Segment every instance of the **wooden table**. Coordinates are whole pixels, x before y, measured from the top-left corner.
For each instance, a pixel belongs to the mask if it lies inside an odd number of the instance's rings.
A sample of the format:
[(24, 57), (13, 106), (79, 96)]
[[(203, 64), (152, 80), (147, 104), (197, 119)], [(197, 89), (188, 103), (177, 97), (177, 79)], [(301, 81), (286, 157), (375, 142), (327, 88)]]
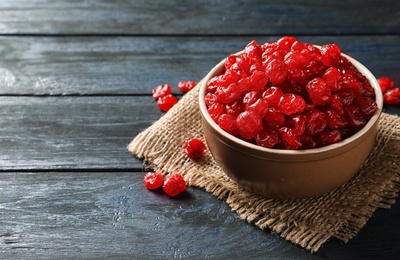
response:
[[(0, 178), (0, 259), (141, 259), (146, 258), (305, 259), (331, 258), (336, 259), (373, 258), (392, 259), (400, 256), (400, 205), (398, 201), (391, 209), (379, 209), (356, 237), (346, 244), (332, 238), (314, 255), (290, 243), (268, 230), (263, 231), (243, 221), (224, 203), (201, 189), (190, 188), (181, 199), (171, 199), (160, 193), (147, 191), (142, 182), (146, 166), (127, 151), (126, 146), (134, 137), (162, 115), (151, 96), (151, 90), (159, 84), (170, 83), (179, 95), (176, 85), (182, 79), (199, 80), (219, 61), (229, 54), (240, 50), (253, 39), (260, 43), (276, 40), (284, 35), (293, 35), (303, 41), (319, 44), (336, 42), (347, 53), (364, 63), (377, 77), (389, 75), (400, 87), (400, 1), (301, 1), (280, 0), (260, 1), (99, 0), (1, 0), (0, 5)], [(385, 106), (385, 112), (400, 115), (400, 106)]]

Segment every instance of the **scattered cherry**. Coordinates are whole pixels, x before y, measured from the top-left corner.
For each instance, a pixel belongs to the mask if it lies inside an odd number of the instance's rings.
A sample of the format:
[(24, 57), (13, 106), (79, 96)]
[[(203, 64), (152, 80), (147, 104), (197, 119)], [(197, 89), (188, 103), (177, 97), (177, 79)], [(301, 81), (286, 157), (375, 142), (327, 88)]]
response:
[(147, 189), (153, 190), (158, 188), (162, 186), (164, 182), (164, 178), (162, 174), (161, 173), (149, 172), (145, 175), (144, 180), (144, 184)]
[[(170, 110), (178, 101), (178, 100), (172, 93), (172, 88), (170, 84), (161, 84), (163, 85), (159, 85), (152, 90), (152, 94), (153, 98), (157, 101), (157, 105), (160, 110), (164, 112), (166, 112)], [(189, 91), (195, 87), (197, 83), (194, 81), (187, 80), (183, 80), (178, 83), (178, 88), (179, 88), (181, 92), (185, 93)], [(217, 98), (209, 96), (211, 97), (207, 99), (209, 101), (207, 105), (210, 106), (213, 101), (212, 102), (211, 98)]]
[(152, 94), (153, 98), (157, 100), (158, 99), (171, 93), (172, 92), (172, 88), (170, 84), (164, 84), (156, 87), (152, 90)]
[(205, 145), (200, 139), (194, 138), (186, 141), (185, 142), (184, 147), (184, 151), (186, 155), (187, 155), (192, 159), (196, 160), (200, 158), (207, 147)]
[(168, 95), (163, 96), (158, 99), (157, 101), (157, 105), (160, 110), (164, 112), (166, 112), (170, 110), (178, 101), (178, 99), (174, 96), (172, 94), (168, 94)]
[(394, 82), (391, 78), (387, 77), (381, 77), (377, 79), (377, 80), (379, 84), (383, 94), (384, 94), (389, 90), (394, 88)]
[(384, 97), (384, 102), (388, 104), (395, 105), (399, 105), (400, 103), (400, 89), (398, 88), (394, 88), (389, 90), (384, 94), (383, 99)]
[(189, 91), (195, 87), (197, 83), (194, 81), (187, 80), (183, 80), (178, 83), (178, 87), (181, 92), (185, 93)]
[(177, 173), (175, 173), (166, 179), (162, 187), (166, 194), (172, 197), (173, 197), (185, 191), (186, 187), (186, 183), (181, 174)]

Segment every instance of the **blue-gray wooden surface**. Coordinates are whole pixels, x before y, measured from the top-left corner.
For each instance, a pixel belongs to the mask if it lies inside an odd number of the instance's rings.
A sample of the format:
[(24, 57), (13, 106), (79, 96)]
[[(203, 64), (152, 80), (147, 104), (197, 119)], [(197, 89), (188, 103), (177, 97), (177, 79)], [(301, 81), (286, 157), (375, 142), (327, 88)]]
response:
[[(224, 203), (201, 189), (191, 188), (174, 200), (160, 193), (147, 191), (142, 184), (145, 165), (127, 151), (126, 146), (137, 134), (162, 116), (151, 96), (151, 91), (157, 84), (170, 83), (178, 95), (176, 84), (181, 79), (199, 80), (218, 62), (227, 55), (240, 50), (253, 39), (259, 42), (274, 41), (284, 35), (292, 35), (304, 41), (320, 44), (336, 42), (346, 52), (366, 65), (377, 77), (390, 76), (400, 88), (400, 1), (319, 1), (315, 0), (301, 1), (286, 0), (264, 1), (102, 0), (1, 0), (0, 5), (0, 172), (0, 259), (144, 259), (175, 258), (248, 259), (347, 259), (370, 258), (395, 259), (400, 257), (400, 202), (389, 209), (379, 209), (355, 238), (346, 244), (332, 238), (317, 253), (312, 254), (288, 242), (269, 230), (261, 230), (243, 221)], [(385, 112), (400, 115), (400, 106), (385, 106)]]

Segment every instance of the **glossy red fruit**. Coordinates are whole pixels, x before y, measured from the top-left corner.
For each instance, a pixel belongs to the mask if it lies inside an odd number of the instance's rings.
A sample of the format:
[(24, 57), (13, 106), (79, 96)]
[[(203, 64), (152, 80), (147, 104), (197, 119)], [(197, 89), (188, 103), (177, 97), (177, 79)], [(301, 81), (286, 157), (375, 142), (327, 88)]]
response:
[(173, 197), (181, 193), (186, 190), (186, 183), (181, 174), (177, 173), (173, 174), (166, 179), (162, 187), (165, 193), (170, 196)]
[(250, 80), (249, 85), (245, 88), (248, 90), (260, 90), (262, 91), (269, 81), (269, 78), (265, 71), (257, 70), (253, 72), (249, 78)]
[(237, 83), (232, 83), (225, 87), (221, 87), (216, 90), (215, 95), (217, 96), (218, 100), (222, 102), (223, 104), (227, 104), (237, 100), (242, 97), (241, 91)]
[(269, 78), (270, 83), (274, 85), (281, 84), (285, 81), (288, 75), (288, 70), (283, 60), (279, 59), (273, 59), (268, 61), (265, 65), (265, 69), (266, 73)]
[(194, 81), (187, 80), (183, 80), (178, 83), (178, 88), (179, 88), (181, 92), (185, 93), (189, 91), (195, 87), (197, 83)]
[(247, 111), (251, 111), (254, 112), (262, 118), (267, 114), (268, 110), (268, 104), (264, 99), (260, 98), (257, 100), (247, 108)]
[(302, 144), (301, 150), (302, 149), (308, 149), (317, 148), (319, 145), (317, 138), (317, 136), (314, 136), (309, 134), (305, 134), (301, 136), (300, 135), (299, 140)]
[(251, 111), (245, 111), (240, 114), (239, 115), (236, 120), (236, 126), (239, 132), (240, 136), (247, 140), (251, 139), (255, 137), (257, 133), (261, 131), (263, 127), (261, 117), (255, 113)]
[(340, 129), (344, 128), (348, 126), (348, 120), (344, 117), (343, 117), (335, 110), (331, 109), (327, 109), (325, 112), (327, 124), (330, 129)]
[(164, 178), (162, 174), (161, 173), (149, 172), (144, 176), (144, 184), (147, 189), (153, 190), (158, 188), (162, 186), (164, 181)]
[(384, 102), (388, 104), (395, 105), (396, 105), (400, 104), (400, 89), (398, 88), (394, 88), (389, 90), (385, 93), (383, 99), (384, 97)]
[(268, 148), (272, 148), (276, 146), (280, 143), (281, 143), (281, 138), (278, 132), (273, 130), (267, 129), (265, 129), (261, 131), (255, 136), (255, 140), (258, 146), (259, 145)]
[(208, 107), (212, 106), (214, 103), (218, 102), (218, 99), (216, 95), (210, 92), (206, 94), (205, 97), (205, 102), (207, 106)]
[(337, 92), (338, 96), (339, 95), (342, 102), (342, 105), (345, 106), (352, 104), (357, 96), (357, 94), (351, 89), (342, 89)]
[(343, 140), (341, 135), (340, 131), (336, 130), (326, 130), (318, 135), (318, 138), (319, 146), (325, 146), (339, 142), (342, 140)]
[(208, 112), (213, 120), (216, 122), (218, 122), (220, 116), (225, 113), (225, 106), (223, 104), (219, 103), (214, 103), (208, 108)]
[(326, 104), (330, 101), (331, 95), (331, 91), (329, 87), (327, 85), (324, 79), (320, 78), (317, 77), (310, 81), (306, 86), (306, 90), (308, 93), (311, 99), (312, 103), (318, 106), (321, 106)]
[(227, 114), (230, 114), (236, 117), (242, 112), (244, 111), (242, 101), (239, 100), (225, 105), (225, 110)]
[(342, 78), (340, 82), (341, 89), (349, 89), (355, 92), (356, 95), (360, 95), (362, 92), (362, 88), (363, 86), (359, 79), (360, 79), (358, 74), (354, 70), (352, 67), (347, 67), (342, 69)]
[(152, 94), (153, 98), (157, 100), (158, 99), (171, 93), (172, 91), (172, 87), (168, 84), (164, 84), (156, 87), (152, 90)]
[(221, 128), (232, 135), (235, 136), (238, 134), (238, 130), (236, 126), (236, 116), (235, 116), (231, 114), (222, 114), (219, 118), (219, 119), (218, 123)]
[(292, 45), (296, 42), (297, 42), (297, 39), (295, 37), (289, 36), (285, 36), (283, 37), (277, 41), (278, 48), (281, 50), (289, 51), (290, 50)]
[[(299, 42), (295, 37), (283, 37), (276, 42), (258, 45), (254, 40), (246, 46), (245, 53), (239, 56), (229, 56), (225, 63), (225, 70), (221, 75), (213, 77), (207, 84), (206, 104), (212, 119), (228, 132), (241, 138), (265, 147), (272, 147), (280, 149), (305, 149), (318, 147), (351, 136), (367, 122), (376, 111), (375, 92), (368, 80), (342, 55), (339, 47), (335, 44), (326, 44), (320, 49), (311, 44)], [(397, 94), (400, 90), (395, 90), (384, 97), (386, 101), (394, 104), (400, 102)], [(277, 141), (276, 134), (281, 140)], [(388, 84), (391, 89), (393, 84)]]
[(321, 47), (322, 60), (323, 62), (326, 66), (331, 66), (338, 67), (342, 64), (340, 64), (341, 58), (341, 51), (338, 45), (333, 43), (334, 44), (326, 44)]
[(298, 115), (296, 115), (289, 118), (289, 124), (293, 131), (293, 134), (296, 136), (301, 136), (304, 134), (306, 125), (306, 116), (302, 114)]
[(245, 53), (252, 59), (259, 59), (257, 58), (261, 57), (262, 52), (261, 47), (261, 46), (257, 44), (258, 43), (254, 40), (247, 44), (247, 46), (245, 48)]
[(184, 147), (184, 151), (186, 155), (195, 160), (199, 159), (202, 155), (206, 148), (205, 144), (199, 139), (194, 138), (186, 141), (185, 142)]
[(387, 77), (381, 77), (377, 79), (377, 80), (380, 86), (382, 93), (384, 94), (389, 90), (393, 88), (394, 88), (394, 82), (391, 78)]
[(172, 94), (168, 94), (168, 95), (163, 96), (158, 99), (157, 101), (157, 105), (160, 110), (164, 112), (166, 112), (170, 110), (178, 101), (178, 99), (174, 96)]
[(359, 108), (359, 107), (353, 104), (352, 104), (345, 107), (345, 115), (347, 116), (349, 124), (349, 128), (354, 131), (357, 131), (364, 127), (366, 124), (366, 119)]
[(273, 108), (269, 108), (267, 113), (264, 119), (265, 126), (269, 129), (274, 129), (276, 130), (284, 126), (286, 122), (285, 115), (277, 108), (271, 107)]
[(324, 131), (327, 124), (326, 117), (323, 111), (316, 109), (312, 109), (306, 113), (306, 132), (312, 135), (316, 135)]
[(281, 97), (283, 96), (283, 92), (281, 88), (275, 86), (271, 86), (271, 87), (265, 90), (262, 94), (262, 98), (268, 102), (269, 107), (277, 107)]
[(258, 100), (261, 95), (261, 91), (259, 91), (253, 90), (255, 91), (250, 91), (246, 93), (243, 97), (242, 102), (244, 111), (245, 110), (247, 110), (249, 106), (256, 102), (256, 100)]
[(323, 75), (322, 77), (326, 83), (326, 84), (332, 92), (338, 91), (341, 87), (340, 83), (341, 77), (341, 73), (339, 69), (334, 67), (329, 67)]
[(297, 149), (302, 145), (299, 141), (296, 135), (294, 134), (292, 129), (288, 127), (283, 127), (278, 130), (283, 140), (288, 144), (291, 149)]
[(358, 96), (355, 100), (355, 102), (354, 102), (360, 109), (366, 118), (369, 118), (373, 116), (377, 109), (377, 105), (375, 101), (371, 98), (370, 97)]
[(330, 105), (331, 108), (335, 110), (338, 114), (342, 116), (344, 113), (344, 109), (342, 99), (340, 95), (339, 94), (335, 94), (331, 96)]
[(298, 95), (292, 94), (284, 94), (280, 99), (279, 103), (278, 104), (278, 109), (283, 113), (287, 115), (290, 115), (303, 112), (305, 108), (305, 102), (304, 98)]
[(230, 55), (226, 58), (225, 67), (225, 68), (227, 71), (231, 69), (230, 68), (236, 63), (238, 57), (235, 55)]
[(218, 87), (219, 85), (219, 76), (216, 76), (212, 78), (207, 82), (207, 92), (212, 93), (214, 93)]

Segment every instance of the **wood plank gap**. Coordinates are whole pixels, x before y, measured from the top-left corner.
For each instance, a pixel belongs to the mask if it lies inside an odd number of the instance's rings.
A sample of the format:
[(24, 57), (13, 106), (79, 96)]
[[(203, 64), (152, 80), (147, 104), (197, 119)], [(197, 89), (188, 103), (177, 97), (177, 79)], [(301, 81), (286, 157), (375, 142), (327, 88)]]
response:
[[(4, 94), (0, 94), (0, 97), (126, 97), (141, 97), (152, 96), (150, 92), (149, 94), (143, 93), (58, 93), (54, 94), (48, 93), (37, 94), (33, 93), (23, 93), (19, 94), (15, 93), (2, 93)], [(178, 96), (182, 96), (184, 94), (178, 93), (174, 93), (174, 95)]]
[[(19, 33), (0, 33), (0, 37), (60, 37), (58, 38), (67, 37), (155, 37), (166, 38), (185, 37), (183, 38), (192, 37), (199, 37), (197, 38), (206, 37), (278, 37), (289, 34), (263, 33), (235, 33), (213, 34), (208, 34), (202, 33), (198, 34), (188, 33), (183, 34), (177, 33), (169, 33), (165, 34), (161, 33), (152, 33), (148, 34), (138, 33), (30, 33), (23, 32)], [(344, 33), (339, 32), (337, 33), (292, 33), (289, 35), (296, 37), (313, 37), (317, 36), (321, 37), (338, 36), (398, 36), (398, 32), (389, 32), (379, 31), (366, 33), (361, 31), (360, 32)]]
[(151, 171), (151, 169), (144, 166), (143, 168), (62, 168), (34, 169), (0, 169), (0, 174), (3, 173), (16, 173), (18, 172), (23, 173), (42, 173), (51, 172), (66, 173), (87, 172), (105, 173), (126, 172), (146, 172)]

